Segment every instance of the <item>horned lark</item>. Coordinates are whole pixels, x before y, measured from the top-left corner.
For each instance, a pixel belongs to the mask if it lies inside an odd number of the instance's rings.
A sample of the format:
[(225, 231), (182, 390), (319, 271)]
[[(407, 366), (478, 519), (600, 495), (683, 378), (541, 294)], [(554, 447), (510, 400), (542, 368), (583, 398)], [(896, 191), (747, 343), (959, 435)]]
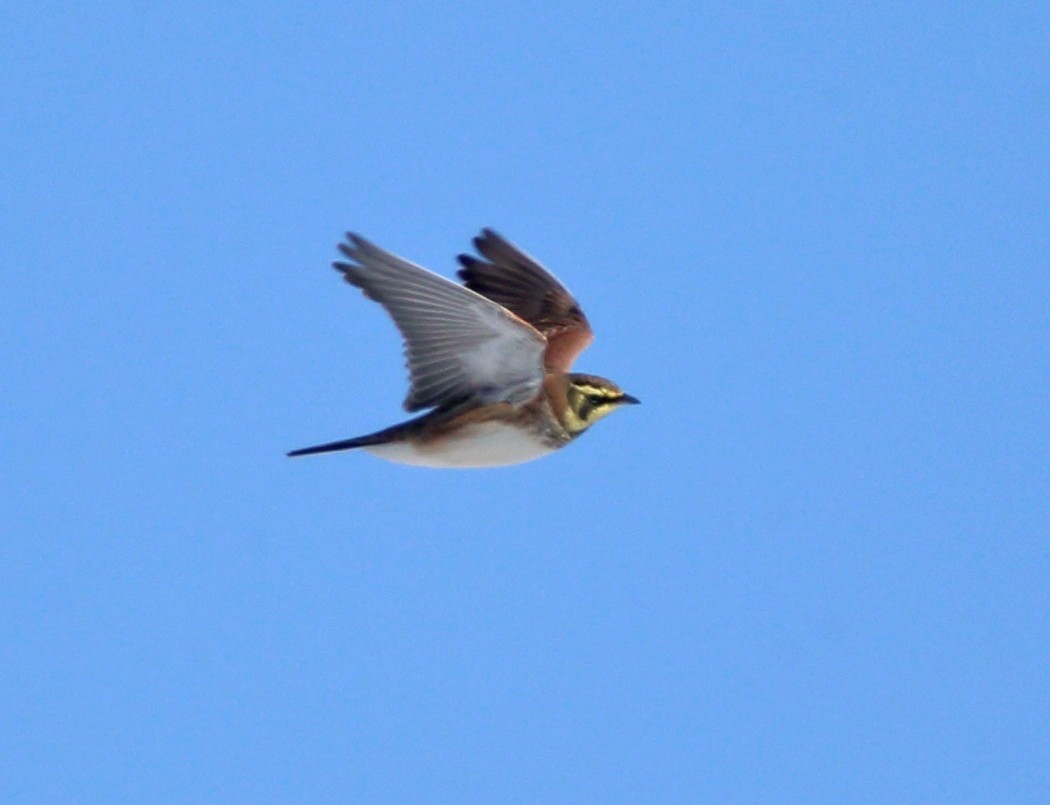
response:
[(562, 284), (533, 259), (489, 228), (473, 241), (481, 258), (460, 254), (462, 286), (384, 250), (351, 232), (338, 248), (347, 259), (332, 264), (347, 280), (385, 308), (403, 335), (411, 386), (403, 407), (408, 411), (431, 410), (416, 418), (367, 435), (292, 451), (293, 456), (360, 448), (389, 461), (429, 467), (482, 467), (514, 464), (541, 457), (571, 442), (599, 419), (623, 405), (639, 402), (606, 378), (569, 372), (572, 362), (594, 337), (580, 306)]

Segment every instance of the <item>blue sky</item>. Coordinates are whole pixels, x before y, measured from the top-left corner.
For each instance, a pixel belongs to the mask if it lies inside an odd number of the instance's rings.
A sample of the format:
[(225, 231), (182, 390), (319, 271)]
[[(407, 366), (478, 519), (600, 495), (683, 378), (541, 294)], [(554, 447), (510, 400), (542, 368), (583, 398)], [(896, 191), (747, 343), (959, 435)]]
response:
[[(0, 794), (5, 801), (634, 802), (1046, 801), (1050, 796), (1050, 425), (1050, 271), (1050, 14), (1043, 4), (537, 4), (327, 4), (174, 4), (152, 7), (7, 3), (0, 13), (3, 412), (0, 519)], [(372, 431), (400, 419), (405, 382), (398, 336), (384, 314), (327, 268), (347, 228), (446, 275), (481, 226), (492, 226), (545, 262), (578, 296), (598, 335), (577, 368), (610, 377), (643, 400), (544, 461), (494, 471), (442, 472), (399, 467), (359, 453), (286, 460), (286, 449)]]

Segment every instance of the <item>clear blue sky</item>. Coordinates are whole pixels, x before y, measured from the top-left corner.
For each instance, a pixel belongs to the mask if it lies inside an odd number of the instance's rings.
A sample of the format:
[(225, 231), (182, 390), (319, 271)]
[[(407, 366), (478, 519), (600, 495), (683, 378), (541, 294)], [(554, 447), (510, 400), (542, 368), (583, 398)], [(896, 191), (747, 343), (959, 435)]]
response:
[[(171, 4), (147, 7), (10, 3), (0, 13), (3, 415), (0, 419), (0, 797), (6, 801), (499, 802), (1047, 802), (1050, 797), (1050, 12), (1043, 3), (935, 4), (450, 4)], [(287, 460), (286, 449), (371, 431), (399, 420), (405, 385), (398, 335), (383, 313), (327, 267), (346, 228), (445, 274), (481, 226), (492, 226), (547, 263), (579, 297), (598, 334), (577, 367), (613, 378), (644, 403), (600, 423), (579, 442), (540, 462), (499, 470), (450, 473), (401, 467), (358, 453)]]

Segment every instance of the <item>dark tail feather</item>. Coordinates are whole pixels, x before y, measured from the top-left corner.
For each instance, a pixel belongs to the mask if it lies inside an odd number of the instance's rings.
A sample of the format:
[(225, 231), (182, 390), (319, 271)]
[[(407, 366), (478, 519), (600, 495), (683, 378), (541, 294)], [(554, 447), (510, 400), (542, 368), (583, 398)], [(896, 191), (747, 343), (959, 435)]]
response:
[(347, 450), (385, 442), (387, 439), (378, 434), (352, 438), (294, 450), (286, 454), (291, 457)]
[(288, 453), (290, 457), (347, 450), (367, 446), (387, 443), (402, 438), (415, 432), (418, 427), (434, 418), (440, 418), (445, 416), (445, 408), (427, 413), (415, 418), (367, 435), (352, 438), (295, 450)]

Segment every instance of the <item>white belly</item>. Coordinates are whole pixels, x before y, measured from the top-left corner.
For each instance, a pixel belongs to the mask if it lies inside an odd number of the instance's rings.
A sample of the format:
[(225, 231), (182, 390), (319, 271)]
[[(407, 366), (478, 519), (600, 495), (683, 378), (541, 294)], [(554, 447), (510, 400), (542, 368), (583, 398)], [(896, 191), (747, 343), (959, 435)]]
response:
[(509, 465), (525, 462), (552, 453), (553, 448), (530, 436), (522, 430), (496, 422), (486, 422), (469, 426), (461, 431), (455, 438), (443, 440), (438, 444), (419, 447), (403, 442), (398, 442), (369, 446), (364, 449), (371, 454), (392, 462), (437, 468), (465, 468)]

